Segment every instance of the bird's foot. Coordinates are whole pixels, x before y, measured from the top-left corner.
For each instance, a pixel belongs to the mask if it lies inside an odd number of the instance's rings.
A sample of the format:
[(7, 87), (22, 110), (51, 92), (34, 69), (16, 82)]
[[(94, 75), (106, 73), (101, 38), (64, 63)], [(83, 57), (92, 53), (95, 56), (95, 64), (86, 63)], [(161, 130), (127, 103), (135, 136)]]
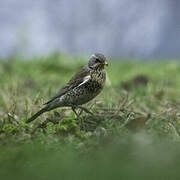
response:
[(84, 125), (83, 120), (80, 116), (81, 115), (83, 110), (81, 109), (79, 113), (77, 113), (76, 108), (78, 107), (73, 106), (71, 107), (76, 116), (77, 119), (79, 123), (80, 127), (84, 129)]
[[(83, 111), (89, 114), (93, 115), (94, 114), (87, 109), (87, 108), (80, 106), (71, 106), (71, 107), (77, 118), (80, 124), (80, 127), (83, 129), (85, 129), (85, 125), (82, 118), (79, 116), (81, 115)], [(77, 108), (81, 110), (80, 111), (78, 114), (76, 110)]]
[[(84, 111), (89, 114), (93, 115), (95, 115), (86, 108), (81, 106), (77, 106), (77, 108), (82, 109), (80, 110)], [(81, 113), (82, 113), (82, 112), (81, 111)]]
[[(76, 115), (78, 118), (82, 113), (83, 111), (89, 114), (93, 115), (95, 115), (86, 108), (81, 106), (71, 106), (71, 107), (73, 111)], [(76, 111), (77, 108), (81, 109), (80, 110), (80, 111), (78, 114)]]
[(79, 113), (77, 113), (76, 108), (78, 107), (74, 106), (71, 106), (72, 110), (75, 114), (78, 118), (79, 117)]

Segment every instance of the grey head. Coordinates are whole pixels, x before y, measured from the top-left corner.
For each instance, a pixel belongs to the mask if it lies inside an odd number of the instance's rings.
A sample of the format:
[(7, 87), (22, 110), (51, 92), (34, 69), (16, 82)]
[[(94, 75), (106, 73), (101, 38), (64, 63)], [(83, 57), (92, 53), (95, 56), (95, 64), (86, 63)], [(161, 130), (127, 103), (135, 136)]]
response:
[(108, 66), (108, 64), (106, 60), (106, 58), (103, 54), (99, 53), (94, 53), (90, 58), (88, 63), (88, 67), (92, 69), (104, 69), (104, 66)]

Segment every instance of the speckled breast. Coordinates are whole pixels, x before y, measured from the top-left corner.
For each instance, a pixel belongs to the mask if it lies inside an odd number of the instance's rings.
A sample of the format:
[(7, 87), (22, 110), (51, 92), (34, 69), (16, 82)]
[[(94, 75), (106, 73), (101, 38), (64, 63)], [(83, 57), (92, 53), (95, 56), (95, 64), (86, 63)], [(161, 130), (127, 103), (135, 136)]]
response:
[(80, 86), (77, 87), (72, 90), (66, 94), (65, 101), (67, 106), (69, 104), (80, 105), (84, 104), (91, 100), (98, 95), (101, 91), (103, 89), (106, 77), (106, 75), (104, 71), (102, 72), (95, 72), (91, 74), (91, 78), (85, 83)]

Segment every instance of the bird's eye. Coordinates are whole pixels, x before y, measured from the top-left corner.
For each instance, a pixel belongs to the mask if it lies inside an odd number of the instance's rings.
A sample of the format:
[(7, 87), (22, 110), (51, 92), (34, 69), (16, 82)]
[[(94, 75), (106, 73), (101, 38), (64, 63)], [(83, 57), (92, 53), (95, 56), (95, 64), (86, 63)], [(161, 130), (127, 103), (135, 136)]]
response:
[(97, 57), (96, 59), (96, 63), (101, 63), (101, 62)]

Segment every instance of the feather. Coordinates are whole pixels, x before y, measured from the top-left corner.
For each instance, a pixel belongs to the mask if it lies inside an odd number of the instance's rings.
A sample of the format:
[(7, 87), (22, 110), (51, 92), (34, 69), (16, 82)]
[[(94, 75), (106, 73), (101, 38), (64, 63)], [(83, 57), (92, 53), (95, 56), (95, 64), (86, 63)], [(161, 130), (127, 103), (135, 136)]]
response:
[(67, 92), (80, 85), (82, 85), (83, 82), (87, 80), (88, 77), (89, 79), (90, 73), (90, 69), (86, 66), (84, 67), (72, 77), (70, 81), (62, 87), (59, 91), (54, 97), (44, 104), (45, 105), (50, 103), (56, 99), (56, 98), (60, 98), (63, 95), (67, 93)]
[(88, 75), (84, 77), (83, 82), (78, 85), (78, 87), (86, 83), (91, 77), (92, 76)]

